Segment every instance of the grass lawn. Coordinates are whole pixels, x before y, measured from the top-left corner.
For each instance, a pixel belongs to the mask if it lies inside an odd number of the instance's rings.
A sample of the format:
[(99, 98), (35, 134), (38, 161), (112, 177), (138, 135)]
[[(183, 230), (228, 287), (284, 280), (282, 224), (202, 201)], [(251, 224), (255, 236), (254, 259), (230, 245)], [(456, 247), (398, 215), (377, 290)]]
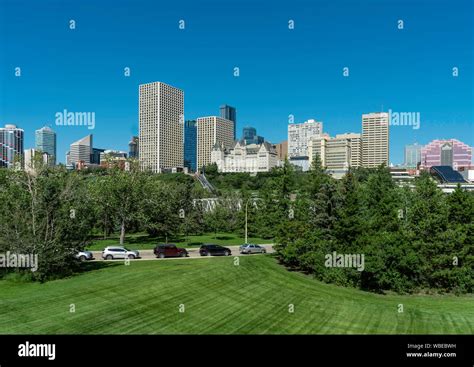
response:
[[(169, 239), (168, 242), (177, 244), (178, 246), (185, 247), (199, 247), (204, 243), (212, 243), (225, 246), (236, 245), (240, 245), (244, 243), (244, 238), (235, 234), (227, 233), (217, 233), (217, 235), (211, 233), (198, 236), (189, 236), (176, 239)], [(165, 238), (159, 238), (151, 237), (146, 234), (131, 234), (126, 236), (125, 246), (131, 249), (139, 250), (148, 249), (152, 249), (159, 243), (165, 243)], [(93, 251), (102, 251), (106, 246), (119, 245), (119, 235), (115, 235), (107, 239), (97, 239), (86, 249)], [(253, 237), (249, 237), (249, 242), (252, 243), (263, 244), (272, 243), (272, 240)]]
[[(423, 333), (474, 334), (474, 298), (470, 296), (414, 296), (378, 295), (321, 283), (299, 273), (286, 271), (271, 255), (261, 256), (240, 257), (240, 265), (234, 266), (234, 258), (210, 258), (186, 260), (152, 261), (136, 261), (127, 266), (122, 263), (89, 263), (84, 266), (97, 268), (68, 279), (40, 283), (20, 283), (6, 280), (0, 281), (0, 333), (49, 334), (61, 333), (72, 334), (158, 333), (177, 334), (189, 333), (246, 334), (328, 333), (333, 334), (358, 333), (399, 334)], [(404, 305), (404, 313), (398, 313), (396, 307), (400, 303)], [(75, 314), (69, 312), (71, 303), (76, 306)], [(294, 304), (294, 313), (288, 313), (289, 304)], [(178, 307), (183, 304), (186, 312), (180, 313)]]

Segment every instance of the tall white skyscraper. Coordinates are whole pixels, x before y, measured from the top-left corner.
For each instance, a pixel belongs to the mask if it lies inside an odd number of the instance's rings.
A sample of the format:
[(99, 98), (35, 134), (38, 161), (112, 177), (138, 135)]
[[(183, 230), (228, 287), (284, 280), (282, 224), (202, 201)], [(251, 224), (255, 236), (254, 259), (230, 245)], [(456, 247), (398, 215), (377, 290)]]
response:
[(363, 167), (370, 168), (377, 167), (382, 164), (389, 165), (389, 114), (384, 112), (378, 113), (362, 114), (362, 163)]
[(318, 136), (322, 134), (323, 126), (322, 122), (318, 122), (313, 119), (311, 119), (302, 123), (288, 124), (288, 158), (303, 157), (308, 157), (308, 144), (312, 137)]
[(92, 135), (88, 135), (83, 138), (71, 144), (70, 147), (68, 162), (67, 163), (75, 165), (82, 161), (85, 164), (91, 164), (91, 158), (93, 146), (93, 140)]
[(168, 169), (176, 167), (183, 167), (184, 163), (183, 151), (184, 107), (184, 92), (179, 89), (161, 82), (152, 82), (154, 83), (140, 84), (139, 89), (139, 160), (142, 169), (150, 170), (153, 172), (160, 172), (164, 169)]
[(217, 116), (210, 116), (208, 117), (201, 117), (197, 119), (197, 169), (200, 169), (204, 166), (211, 163), (211, 152), (215, 144), (222, 144), (228, 148), (232, 146), (234, 142), (234, 122)]

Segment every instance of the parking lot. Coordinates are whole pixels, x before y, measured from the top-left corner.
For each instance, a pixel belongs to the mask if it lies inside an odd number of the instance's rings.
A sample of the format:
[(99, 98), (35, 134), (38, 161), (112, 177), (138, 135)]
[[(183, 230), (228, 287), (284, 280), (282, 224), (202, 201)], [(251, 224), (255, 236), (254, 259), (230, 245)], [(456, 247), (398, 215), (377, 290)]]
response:
[[(180, 257), (169, 258), (161, 259), (157, 259), (154, 254), (152, 249), (146, 250), (140, 250), (140, 258), (132, 261), (149, 260), (162, 260), (183, 259), (204, 258), (210, 256), (201, 256), (199, 253), (199, 247), (194, 248), (187, 248), (189, 256), (184, 258)], [(232, 253), (231, 256), (254, 256), (259, 254), (254, 254), (250, 255), (240, 254), (239, 250), (239, 246), (225, 246), (230, 249)], [(102, 258), (102, 251), (92, 251), (94, 257), (94, 261), (108, 261), (103, 259)], [(274, 251), (273, 247), (270, 243), (265, 245), (259, 245), (265, 248), (267, 253), (273, 253)], [(133, 250), (132, 246), (130, 246), (129, 250)], [(114, 261), (113, 259), (109, 261)]]

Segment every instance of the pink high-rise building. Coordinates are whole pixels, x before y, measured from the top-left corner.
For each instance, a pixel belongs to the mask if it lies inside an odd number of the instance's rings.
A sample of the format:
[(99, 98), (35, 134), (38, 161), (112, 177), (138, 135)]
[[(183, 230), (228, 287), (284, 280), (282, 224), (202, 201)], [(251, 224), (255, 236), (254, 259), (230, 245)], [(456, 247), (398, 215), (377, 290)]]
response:
[(456, 139), (448, 139), (446, 140), (435, 140), (424, 146), (421, 150), (421, 167), (427, 169), (433, 166), (450, 166), (457, 170), (463, 167), (467, 167), (471, 166), (472, 154), (472, 148)]

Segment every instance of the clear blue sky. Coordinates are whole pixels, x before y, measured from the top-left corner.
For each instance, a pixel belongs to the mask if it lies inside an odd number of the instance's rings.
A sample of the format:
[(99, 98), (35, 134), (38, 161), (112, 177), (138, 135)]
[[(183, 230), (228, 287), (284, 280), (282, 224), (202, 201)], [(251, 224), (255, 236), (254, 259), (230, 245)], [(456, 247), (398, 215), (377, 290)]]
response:
[[(312, 118), (323, 121), (325, 131), (332, 135), (345, 132), (361, 132), (361, 113), (392, 109), (401, 112), (421, 112), (421, 126), (418, 131), (408, 127), (392, 127), (390, 133), (390, 162), (403, 162), (403, 146), (416, 141), (424, 144), (436, 138), (456, 138), (474, 146), (473, 49), (473, 2), (469, 0), (401, 0), (249, 1), (98, 1), (0, 0), (0, 124), (13, 123), (25, 129), (25, 148), (34, 147), (34, 130), (48, 123), (58, 134), (58, 159), (62, 162), (70, 143), (92, 132), (95, 147), (126, 150), (131, 135), (138, 133), (138, 84), (160, 80), (184, 90), (186, 119), (218, 114), (219, 105), (226, 103), (237, 107), (238, 137), (243, 126), (250, 124), (257, 128), (258, 133), (274, 143), (286, 139), (288, 115), (293, 114), (297, 123)], [(55, 113), (66, 108), (70, 111), (96, 112), (96, 128), (54, 126)], [(123, 77), (123, 67), (131, 67), (131, 77)], [(186, 21), (186, 30), (177, 28), (180, 18)], [(349, 67), (350, 77), (342, 77), (342, 67)], [(76, 30), (69, 30), (69, 19), (76, 20)], [(21, 67), (22, 77), (14, 77), (15, 67)], [(295, 20), (295, 30), (288, 30), (289, 19)], [(240, 67), (240, 77), (233, 77), (234, 66)], [(453, 78), (452, 67), (459, 67), (459, 77)], [(397, 29), (398, 19), (404, 20), (404, 30)]]

